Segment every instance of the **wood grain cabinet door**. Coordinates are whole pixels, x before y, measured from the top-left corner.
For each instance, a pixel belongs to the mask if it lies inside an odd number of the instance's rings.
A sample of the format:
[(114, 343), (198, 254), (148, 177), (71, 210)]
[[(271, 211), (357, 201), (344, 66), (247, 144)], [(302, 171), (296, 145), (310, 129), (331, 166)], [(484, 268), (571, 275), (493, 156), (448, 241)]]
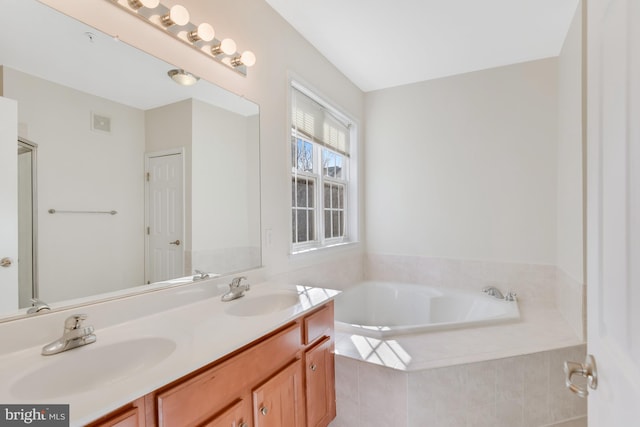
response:
[(327, 338), (305, 353), (306, 405), (307, 427), (326, 427), (336, 414), (334, 378), (335, 378), (334, 365), (334, 359), (332, 342), (328, 336)]
[(304, 394), (302, 384), (302, 360), (296, 360), (277, 373), (261, 385), (255, 388), (252, 393), (254, 420), (254, 427), (304, 427)]
[(200, 427), (251, 427), (251, 407), (250, 402), (243, 400), (238, 400), (236, 403), (204, 424)]

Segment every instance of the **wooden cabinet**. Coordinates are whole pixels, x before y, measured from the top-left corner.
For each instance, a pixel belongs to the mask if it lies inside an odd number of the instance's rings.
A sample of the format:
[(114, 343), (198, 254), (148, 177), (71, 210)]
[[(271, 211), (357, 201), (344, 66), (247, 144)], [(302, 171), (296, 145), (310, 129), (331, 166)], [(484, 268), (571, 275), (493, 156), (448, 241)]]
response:
[(306, 427), (325, 427), (336, 417), (335, 384), (334, 349), (334, 318), (333, 303), (326, 305), (304, 318), (303, 341), (307, 346), (304, 356), (305, 372), (306, 421)]
[(335, 416), (333, 302), (328, 303), (225, 357), (143, 397), (93, 423), (94, 427), (117, 426), (176, 427), (191, 426), (228, 427), (326, 427)]
[(336, 417), (335, 394), (335, 376), (332, 340), (327, 337), (311, 349), (305, 353), (306, 379), (307, 419), (306, 427), (322, 427), (327, 426), (332, 419)]
[(252, 394), (254, 421), (254, 427), (305, 427), (304, 416), (305, 409), (304, 394), (302, 389), (303, 379), (302, 365), (300, 360), (296, 360), (255, 389)]

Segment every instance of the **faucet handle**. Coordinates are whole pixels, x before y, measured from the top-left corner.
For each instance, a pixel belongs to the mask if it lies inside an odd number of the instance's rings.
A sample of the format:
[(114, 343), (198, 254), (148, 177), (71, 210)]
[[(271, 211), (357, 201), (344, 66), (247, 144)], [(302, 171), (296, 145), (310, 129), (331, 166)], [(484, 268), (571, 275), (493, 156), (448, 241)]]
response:
[(508, 291), (504, 298), (505, 301), (516, 301), (517, 293), (513, 291)]
[[(244, 276), (242, 276), (234, 278), (229, 286), (231, 287), (229, 288), (238, 288), (241, 284), (242, 280), (246, 280), (248, 279)], [(247, 287), (249, 286), (248, 284)]]
[(87, 315), (85, 314), (74, 314), (66, 319), (65, 322), (65, 331), (69, 331), (81, 328), (82, 326), (83, 321), (87, 319)]

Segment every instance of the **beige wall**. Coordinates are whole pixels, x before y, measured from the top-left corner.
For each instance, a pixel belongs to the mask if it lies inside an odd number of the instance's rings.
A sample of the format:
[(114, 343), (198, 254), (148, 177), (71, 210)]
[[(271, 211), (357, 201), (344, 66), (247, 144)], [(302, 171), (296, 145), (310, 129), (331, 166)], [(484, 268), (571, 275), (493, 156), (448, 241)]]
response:
[[(7, 97), (17, 100), (20, 135), (37, 144), (38, 230), (38, 264), (41, 299), (49, 303), (116, 290), (143, 283), (144, 274), (143, 195), (144, 112), (4, 67), (4, 92)], [(111, 133), (90, 130), (91, 112), (111, 117)], [(48, 209), (103, 211), (117, 210), (117, 215), (98, 215), (48, 214)]]
[(555, 264), (556, 220), (557, 59), (546, 59), (366, 93), (366, 207), (367, 251), (373, 253), (547, 264)]

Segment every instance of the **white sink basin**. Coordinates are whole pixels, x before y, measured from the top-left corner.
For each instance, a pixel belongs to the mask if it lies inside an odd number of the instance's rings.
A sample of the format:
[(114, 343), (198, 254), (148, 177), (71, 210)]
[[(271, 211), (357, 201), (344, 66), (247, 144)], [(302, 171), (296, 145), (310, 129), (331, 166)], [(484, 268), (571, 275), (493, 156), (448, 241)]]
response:
[(11, 394), (18, 399), (29, 401), (48, 399), (85, 392), (89, 390), (98, 388), (102, 385), (116, 382), (126, 378), (134, 372), (150, 368), (168, 357), (176, 348), (175, 342), (165, 338), (148, 337), (124, 341), (101, 346), (98, 338), (98, 342), (50, 356), (42, 356), (47, 358), (45, 362), (53, 361), (26, 374), (17, 380), (10, 388)]
[(299, 297), (297, 292), (291, 291), (277, 291), (266, 294), (247, 294), (242, 298), (226, 303), (230, 306), (225, 310), (227, 314), (238, 316), (256, 316), (269, 314), (289, 308), (295, 305), (299, 302)]

